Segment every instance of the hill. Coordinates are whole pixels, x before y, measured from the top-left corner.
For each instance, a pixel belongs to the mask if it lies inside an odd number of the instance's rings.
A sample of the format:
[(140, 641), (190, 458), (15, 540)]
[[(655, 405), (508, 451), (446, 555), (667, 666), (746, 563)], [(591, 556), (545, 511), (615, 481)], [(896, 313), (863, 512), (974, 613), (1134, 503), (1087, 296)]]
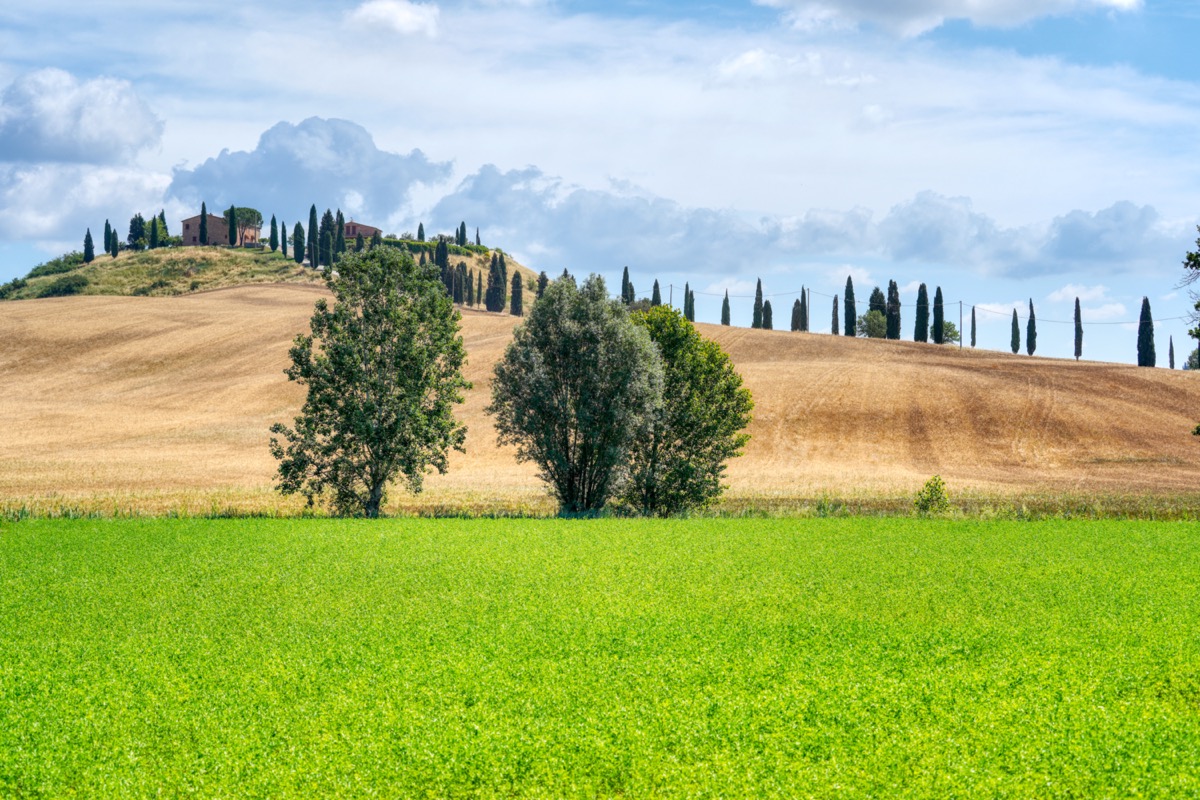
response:
[[(1200, 491), (1200, 445), (1189, 432), (1200, 415), (1200, 374), (1091, 362), (1072, 362), (921, 344), (699, 325), (729, 352), (755, 397), (755, 417), (746, 454), (729, 466), (730, 503), (785, 504), (808, 498), (908, 497), (934, 472), (943, 475), (953, 492), (1004, 497), (1059, 493), (1164, 495)], [(307, 326), (313, 303), (325, 290), (317, 285), (289, 284), (240, 287), (168, 297), (71, 297), (0, 303), (0, 367), (7, 384), (0, 415), (0, 502), (83, 501), (109, 509), (131, 505), (150, 510), (279, 507), (271, 488), (274, 464), (267, 450), (268, 426), (295, 416), (303, 393), (283, 376), (290, 340)], [(515, 463), (511, 449), (497, 447), (489, 417), (484, 414), (492, 365), (508, 343), (516, 318), (464, 309), (463, 327), (473, 388), (461, 413), (469, 428), (466, 454), (454, 454), (448, 476), (432, 476), (421, 499), (394, 498), (400, 505), (486, 509), (547, 508), (546, 497), (532, 467)]]
[[(83, 264), (81, 254), (71, 254), (36, 267), (22, 280), (4, 286), (0, 298), (13, 300), (42, 298), (50, 294), (84, 295), (171, 296), (244, 285), (287, 283), (323, 285), (321, 272), (266, 249), (239, 249), (213, 246), (209, 247), (171, 247), (139, 252), (125, 250), (115, 259), (101, 253), (91, 264)], [(449, 259), (452, 266), (464, 261), (469, 269), (483, 273), (485, 283), (492, 250), (479, 252), (473, 248), (453, 248)], [(507, 265), (521, 274), (527, 285), (538, 278), (536, 273), (519, 264), (506, 254)], [(68, 290), (56, 292), (52, 287), (65, 281), (75, 282)], [(432, 257), (431, 243), (414, 243), (410, 246), (428, 248)]]

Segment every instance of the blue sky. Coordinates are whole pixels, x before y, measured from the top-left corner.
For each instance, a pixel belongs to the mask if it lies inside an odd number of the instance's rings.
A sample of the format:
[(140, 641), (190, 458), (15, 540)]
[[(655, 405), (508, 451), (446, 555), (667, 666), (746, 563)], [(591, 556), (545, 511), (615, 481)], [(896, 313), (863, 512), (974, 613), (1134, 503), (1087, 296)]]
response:
[(1074, 297), (1084, 306), (1086, 357), (1133, 363), (1136, 320), (1143, 295), (1152, 301), (1161, 365), (1172, 334), (1182, 362), (1189, 300), (1175, 285), (1200, 218), (1200, 9), (1178, 0), (773, 0), (719, 3), (558, 0), (245, 2), (213, 14), (210, 2), (41, 2), (0, 7), (0, 281), (18, 276), (49, 256), (80, 247), (84, 229), (163, 209), (174, 226), (199, 206), (251, 205), (292, 224), (315, 201), (392, 232), (452, 230), (460, 220), (537, 270), (603, 273), (615, 288), (626, 264), (639, 291), (687, 283), (697, 290), (697, 318), (716, 322), (723, 292), (734, 297), (734, 324), (748, 324), (754, 282), (760, 277), (783, 324), (801, 285), (814, 291), (814, 329), (827, 329), (831, 302), (852, 274), (859, 298), (894, 279), (901, 288), (907, 339), (918, 285), (941, 286), (948, 302), (979, 306), (979, 346), (1007, 349), (1012, 307), (1024, 317), (1032, 298), (1039, 318), (1038, 355), (1069, 357)]

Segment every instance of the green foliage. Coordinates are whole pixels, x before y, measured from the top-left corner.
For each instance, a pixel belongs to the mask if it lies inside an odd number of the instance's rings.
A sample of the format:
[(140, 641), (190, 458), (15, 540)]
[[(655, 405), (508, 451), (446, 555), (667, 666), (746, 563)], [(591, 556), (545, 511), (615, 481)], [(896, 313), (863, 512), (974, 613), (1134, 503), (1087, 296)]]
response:
[(4, 527), (0, 549), (0, 796), (25, 797), (448, 797), (1191, 797), (1200, 787), (1194, 621), (1200, 616), (1200, 548), (1193, 523), (1017, 522), (862, 518), (794, 520), (294, 520), (27, 521)]
[(421, 242), (425, 242), (425, 232), (423, 227), (423, 223), (419, 223), (418, 228), (417, 237), (417, 241)]
[(1154, 337), (1154, 325), (1148, 297), (1143, 297), (1140, 315), (1137, 342), (1137, 365), (1143, 367), (1156, 367), (1156, 357)]
[(304, 228), (300, 222), (296, 222), (293, 229), (293, 236), (292, 240), (293, 248), (293, 258), (296, 264), (303, 264), (305, 258), (306, 248), (306, 241)]
[(768, 330), (773, 330), (773, 313), (771, 304), (769, 300), (763, 302), (762, 313), (762, 321), (761, 328)]
[(918, 293), (915, 310), (914, 342), (927, 342), (929, 337), (929, 299), (926, 285), (922, 282), (918, 289)]
[(540, 271), (537, 281), (536, 298), (540, 299), (543, 295), (549, 282), (548, 276), (545, 271)]
[(85, 234), (83, 246), (83, 259), (84, 263), (91, 263), (94, 259), (95, 255), (94, 244), (89, 227)]
[(496, 364), (489, 413), (495, 416), (499, 443), (516, 446), (519, 461), (533, 462), (556, 497), (563, 515), (594, 514), (601, 510), (622, 482), (633, 446), (646, 434), (662, 396), (663, 362), (645, 329), (634, 325), (622, 301), (610, 301), (603, 279), (594, 274), (578, 289), (573, 278), (565, 276), (551, 283), (517, 330), (502, 359)]
[(809, 311), (807, 301), (807, 290), (802, 286), (799, 300), (798, 317), (799, 330), (805, 332), (809, 332)]
[(1010, 345), (1012, 353), (1017, 354), (1020, 350), (1020, 327), (1017, 312), (1014, 308), (1012, 317)]
[[(942, 329), (942, 344), (955, 344), (960, 343), (961, 335), (954, 323), (944, 319)], [(931, 326), (930, 339), (932, 339), (932, 328)]]
[(146, 228), (145, 221), (141, 214), (137, 213), (131, 218), (126, 242), (131, 250), (140, 250), (144, 249), (146, 240)]
[(622, 301), (627, 305), (631, 304), (636, 299), (630, 279), (628, 266), (624, 266), (622, 277), (621, 294)]
[(461, 374), (465, 353), (458, 326), (459, 318), (433, 270), (416, 268), (409, 255), (383, 248), (346, 256), (326, 281), (335, 298), (331, 309), (324, 298), (318, 300), (310, 325), (311, 335), (298, 335), (290, 352), (289, 378), (307, 387), (307, 397), (293, 429), (277, 423), (271, 430), (284, 438), (271, 440), (271, 454), (280, 461), (278, 489), (285, 494), (300, 493), (312, 503), (316, 497), (329, 496), (336, 514), (377, 516), (389, 484), (399, 478), (412, 493), (421, 491), (424, 475), (431, 467), (445, 473), (449, 448), (462, 450), (466, 429), (453, 419), (453, 406), (463, 400), (462, 390), (470, 387)]
[(898, 286), (894, 280), (889, 280), (886, 311), (886, 338), (897, 341), (900, 337), (901, 327), (901, 307)]
[(761, 279), (757, 279), (756, 286), (755, 297), (752, 315), (752, 328), (760, 330), (763, 326), (763, 297)]
[(29, 279), (65, 273), (73, 271), (84, 265), (84, 254), (79, 251), (73, 251), (41, 264), (33, 268), (24, 278)]
[(949, 497), (943, 480), (938, 475), (934, 475), (923, 485), (922, 489), (918, 492), (914, 501), (914, 506), (919, 513), (926, 514), (937, 514), (944, 513), (950, 510)]
[(520, 275), (519, 273), (514, 272), (511, 283), (510, 308), (510, 313), (514, 316), (523, 316), (523, 287)]
[(832, 307), (831, 334), (835, 336), (839, 335), (839, 322), (838, 295), (833, 296)]
[(798, 297), (793, 303), (790, 327), (790, 331), (797, 332), (801, 330), (800, 314), (801, 310), (800, 301)]
[(1173, 336), (1169, 336), (1168, 363), (1168, 368), (1173, 370), (1175, 367), (1175, 356), (1173, 344)]
[(971, 347), (975, 349), (977, 342), (977, 335), (976, 312), (975, 306), (972, 306), (971, 315), (970, 342)]
[(208, 214), (205, 202), (202, 201), (200, 217), (198, 238), (201, 245), (208, 245), (209, 243), (207, 222)]
[(877, 310), (873, 309), (866, 314), (859, 317), (856, 322), (856, 330), (858, 336), (869, 338), (877, 338), (881, 339), (886, 337), (887, 327), (886, 319), (883, 313)]
[(666, 516), (708, 506), (719, 497), (726, 460), (740, 455), (750, 436), (742, 432), (751, 421), (752, 399), (727, 354), (713, 341), (703, 338), (689, 321), (668, 306), (659, 306), (631, 315), (633, 323), (646, 329), (659, 351), (663, 366), (662, 404), (653, 414), (649, 432), (635, 442), (630, 458), (629, 477), (621, 496), (624, 502), (644, 515)]
[(238, 225), (239, 221), (236, 206), (232, 205), (225, 213), (225, 219), (227, 231), (227, 244), (232, 247), (237, 246), (238, 242)]
[(869, 298), (868, 307), (868, 313), (871, 311), (877, 311), (886, 317), (887, 309), (887, 304), (882, 288), (875, 286)]
[(936, 344), (942, 344), (947, 342), (946, 333), (946, 329), (947, 323), (944, 314), (944, 302), (941, 288), (938, 286), (935, 291), (935, 295), (933, 309), (933, 319), (930, 330), (929, 338)]
[(269, 239), (269, 247), (272, 252), (277, 252), (279, 245), (279, 235), (277, 221), (275, 215), (272, 215), (270, 222)]
[(1082, 354), (1083, 340), (1083, 329), (1081, 317), (1080, 299), (1076, 296), (1074, 310), (1074, 355), (1076, 360), (1079, 360)]
[(280, 234), (279, 239), (280, 247), (280, 251), (283, 258), (288, 258), (288, 230), (286, 221), (283, 221), (280, 228)]
[(730, 304), (728, 290), (726, 290), (722, 304), (721, 317), (721, 324), (727, 326), (731, 325)]
[(366, 240), (361, 231), (356, 235), (355, 242), (355, 252), (361, 252), (366, 249)]
[(658, 280), (655, 279), (652, 290), (651, 301), (650, 300), (652, 306), (658, 306), (662, 304), (661, 292)]
[(42, 287), (38, 296), (43, 298), (69, 296), (81, 293), (89, 284), (89, 279), (85, 276), (77, 273), (62, 276)]
[(23, 278), (17, 278), (0, 285), (0, 300), (8, 299), (23, 289), (28, 285), (28, 281)]

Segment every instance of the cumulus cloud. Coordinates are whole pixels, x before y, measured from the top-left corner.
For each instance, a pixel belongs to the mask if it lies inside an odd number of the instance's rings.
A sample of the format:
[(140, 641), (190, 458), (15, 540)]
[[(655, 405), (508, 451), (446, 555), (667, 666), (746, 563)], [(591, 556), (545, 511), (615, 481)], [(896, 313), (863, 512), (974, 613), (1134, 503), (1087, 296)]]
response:
[(1052, 302), (1073, 302), (1077, 297), (1082, 303), (1103, 300), (1108, 296), (1108, 288), (1104, 285), (1089, 286), (1070, 283), (1050, 293), (1046, 298)]
[(19, 77), (6, 88), (0, 98), (0, 160), (27, 163), (48, 161), (99, 164), (119, 163), (160, 142), (164, 125), (126, 81), (103, 77), (82, 81), (60, 69), (43, 69)]
[(449, 178), (451, 166), (445, 162), (432, 162), (418, 149), (404, 155), (380, 150), (367, 130), (351, 121), (313, 117), (295, 125), (282, 121), (261, 135), (254, 151), (223, 152), (192, 169), (176, 169), (167, 195), (198, 210), (202, 200), (212, 209), (234, 204), (256, 207), (266, 215), (281, 214), (284, 219), (298, 219), (315, 202), (319, 208), (338, 206), (359, 216), (366, 223), (382, 226), (407, 204), (414, 185), (434, 183)]
[(1142, 0), (758, 0), (760, 4), (785, 9), (788, 20), (795, 26), (805, 30), (852, 27), (862, 23), (868, 23), (907, 36), (916, 36), (936, 28), (951, 19), (963, 19), (980, 26), (1012, 27), (1041, 17), (1098, 10), (1115, 11), (1133, 11), (1142, 7)]
[(416, 3), (405, 0), (368, 0), (357, 7), (347, 15), (347, 22), (350, 27), (371, 29), (381, 28), (404, 35), (423, 35), (431, 38), (436, 36), (440, 9), (436, 4)]

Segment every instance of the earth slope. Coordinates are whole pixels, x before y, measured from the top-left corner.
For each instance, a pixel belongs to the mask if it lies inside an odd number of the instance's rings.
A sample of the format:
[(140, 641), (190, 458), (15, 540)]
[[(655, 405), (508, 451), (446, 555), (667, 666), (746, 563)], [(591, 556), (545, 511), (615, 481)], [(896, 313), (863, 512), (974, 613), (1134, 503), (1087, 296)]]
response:
[[(701, 325), (699, 329), (729, 352), (755, 397), (751, 444), (728, 470), (731, 497), (751, 499), (910, 493), (936, 472), (954, 489), (1004, 495), (1051, 491), (1158, 494), (1196, 491), (1200, 484), (1200, 444), (1189, 432), (1200, 415), (1200, 376), (1184, 372), (1088, 362), (1070, 362), (921, 344)], [(149, 509), (198, 502), (240, 502), (252, 495), (270, 499), (274, 465), (266, 447), (271, 423), (293, 418), (304, 395), (283, 376), (290, 340), (306, 326), (321, 286), (290, 284), (247, 286), (168, 297), (72, 297), (0, 303), (0, 372), (6, 380), (0, 411), (0, 499), (137, 497)], [(497, 447), (486, 406), (492, 365), (510, 340), (515, 317), (465, 310), (462, 321), (473, 388), (460, 415), (469, 427), (466, 454), (454, 454), (449, 475), (430, 477), (422, 504), (467, 504), (481, 508), (546, 501), (533, 468), (516, 463), (511, 449)]]

